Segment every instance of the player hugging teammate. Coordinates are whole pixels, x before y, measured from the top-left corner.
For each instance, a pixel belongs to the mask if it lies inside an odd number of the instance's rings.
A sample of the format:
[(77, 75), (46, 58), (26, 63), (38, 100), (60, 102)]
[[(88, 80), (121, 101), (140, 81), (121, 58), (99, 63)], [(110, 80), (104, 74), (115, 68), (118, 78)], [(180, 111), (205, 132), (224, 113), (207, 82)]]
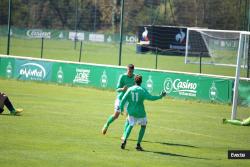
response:
[(108, 128), (113, 121), (118, 118), (120, 114), (124, 111), (124, 108), (126, 105), (128, 116), (125, 122), (123, 136), (122, 135), (122, 140), (121, 149), (125, 149), (126, 144), (133, 127), (137, 124), (141, 125), (141, 128), (138, 137), (137, 143), (136, 150), (141, 151), (143, 151), (143, 148), (141, 147), (141, 143), (144, 135), (147, 123), (147, 119), (146, 114), (144, 107), (144, 100), (150, 100), (152, 101), (160, 99), (166, 95), (166, 92), (162, 91), (162, 93), (158, 96), (152, 96), (145, 88), (141, 87), (142, 80), (142, 76), (140, 75), (135, 75), (133, 74), (134, 70), (134, 65), (130, 64), (127, 67), (127, 73), (121, 76), (118, 82), (117, 87), (118, 96), (115, 102), (115, 110), (114, 114), (109, 117), (102, 130), (102, 134), (106, 134)]

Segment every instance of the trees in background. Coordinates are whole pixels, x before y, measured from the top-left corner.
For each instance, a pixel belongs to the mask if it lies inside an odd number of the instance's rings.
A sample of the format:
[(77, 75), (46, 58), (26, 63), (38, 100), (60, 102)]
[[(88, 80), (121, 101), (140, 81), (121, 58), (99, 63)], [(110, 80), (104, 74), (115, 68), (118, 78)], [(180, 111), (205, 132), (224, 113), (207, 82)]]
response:
[[(219, 29), (229, 29), (242, 30), (246, 22), (246, 4), (248, 0), (228, 0), (224, 1), (216, 0), (132, 0), (134, 1), (125, 0), (124, 21), (124, 29), (127, 33), (136, 31), (138, 25), (148, 25), (152, 24), (159, 25), (165, 25), (188, 26), (203, 27)], [(12, 11), (12, 25), (17, 27), (36, 28), (65, 29), (74, 29), (76, 25), (78, 29), (88, 31), (119, 32), (120, 10), (121, 0), (13, 0)], [(8, 0), (1, 0), (0, 7), (0, 25), (6, 25), (8, 20)]]

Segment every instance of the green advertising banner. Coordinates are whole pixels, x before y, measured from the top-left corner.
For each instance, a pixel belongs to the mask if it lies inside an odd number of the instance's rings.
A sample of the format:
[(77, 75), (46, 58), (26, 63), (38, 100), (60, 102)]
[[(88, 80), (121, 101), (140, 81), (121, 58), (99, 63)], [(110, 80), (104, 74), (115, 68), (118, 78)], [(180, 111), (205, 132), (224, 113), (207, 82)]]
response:
[(52, 62), (41, 61), (33, 60), (15, 59), (15, 68), (13, 78), (15, 78), (21, 80), (28, 80), (45, 81), (49, 81), (51, 80), (52, 68)]
[(120, 75), (121, 74), (125, 72), (125, 69), (123, 69), (119, 68), (115, 69), (111, 67), (97, 66), (89, 65), (85, 64), (85, 65), (81, 64), (63, 63), (54, 63), (53, 65), (53, 69), (52, 82), (55, 82), (59, 84), (63, 84), (82, 85), (88, 85), (100, 88), (109, 88), (113, 89), (115, 88), (117, 83), (116, 83)]
[(239, 94), (238, 103), (243, 106), (250, 107), (250, 80), (246, 81), (240, 81), (239, 88)]
[(214, 101), (222, 103), (231, 103), (232, 91), (232, 81), (224, 79), (207, 77), (203, 76), (199, 76), (184, 74), (174, 73), (158, 72), (154, 72), (138, 70), (137, 72), (143, 76), (143, 82), (142, 86), (144, 86), (148, 91), (156, 94), (164, 90), (166, 91), (168, 95), (173, 97), (185, 99), (192, 99), (210, 101)]
[(0, 76), (6, 78), (14, 78), (20, 80), (27, 80), (46, 81), (51, 81), (52, 69), (52, 62), (41, 61), (24, 59), (6, 58), (4, 58), (0, 57)]
[[(94, 64), (76, 63), (72, 62), (54, 61), (41, 59), (9, 56), (4, 56), (0, 56), (0, 76), (6, 78), (14, 78), (22, 80), (31, 80), (51, 82), (59, 84), (64, 84), (80, 86), (88, 86), (105, 89), (115, 89), (120, 75), (126, 72), (126, 68), (122, 67), (100, 65)], [(142, 86), (146, 88), (151, 94), (159, 94), (163, 89), (167, 92), (169, 96), (176, 98), (207, 101), (212, 101), (222, 103), (231, 103), (232, 99), (232, 94), (233, 80), (229, 79), (220, 78), (191, 74), (169, 72), (143, 69), (135, 69), (135, 74), (139, 74), (143, 76), (143, 81)]]
[(1, 58), (0, 56), (0, 76), (1, 76), (5, 78), (12, 78), (13, 76), (15, 65), (15, 59), (6, 57), (7, 58)]

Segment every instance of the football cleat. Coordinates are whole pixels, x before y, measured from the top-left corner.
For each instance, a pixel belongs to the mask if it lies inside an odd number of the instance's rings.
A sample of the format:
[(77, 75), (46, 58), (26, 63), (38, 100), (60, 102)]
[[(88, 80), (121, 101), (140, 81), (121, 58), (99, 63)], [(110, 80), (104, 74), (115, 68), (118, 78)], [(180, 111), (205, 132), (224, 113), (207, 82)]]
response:
[(22, 108), (18, 108), (14, 111), (16, 111), (16, 113), (20, 113), (24, 111), (23, 110)]
[(144, 151), (144, 150), (139, 143), (138, 145), (137, 143), (136, 150), (139, 151)]
[(167, 93), (163, 90), (160, 95), (161, 96), (163, 97), (167, 95)]
[(124, 140), (121, 145), (121, 149), (125, 149), (126, 144), (126, 140)]
[(108, 126), (105, 124), (102, 130), (102, 134), (105, 135), (108, 129)]
[(226, 118), (223, 118), (222, 121), (223, 124), (227, 123), (226, 122)]
[(22, 108), (19, 108), (15, 109), (12, 113), (11, 111), (11, 115), (18, 116), (22, 115), (21, 114), (22, 111), (23, 113), (23, 109)]

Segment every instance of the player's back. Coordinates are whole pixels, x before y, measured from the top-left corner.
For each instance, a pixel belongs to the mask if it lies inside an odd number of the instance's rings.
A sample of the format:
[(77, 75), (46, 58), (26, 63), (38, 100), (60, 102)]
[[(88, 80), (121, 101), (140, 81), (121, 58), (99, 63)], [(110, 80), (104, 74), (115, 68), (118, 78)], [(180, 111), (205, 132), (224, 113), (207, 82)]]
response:
[(128, 91), (129, 91), (128, 97), (127, 102), (128, 100), (128, 108), (127, 108), (129, 115), (133, 115), (131, 116), (142, 118), (140, 117), (145, 117), (146, 115), (143, 102), (144, 102), (145, 98), (146, 98), (146, 94), (147, 94), (145, 89), (139, 86), (135, 85), (135, 86), (130, 87)]
[(157, 96), (153, 96), (144, 88), (140, 86), (136, 85), (130, 87), (124, 95), (121, 101), (120, 105), (122, 112), (126, 101), (128, 104), (127, 111), (130, 116), (133, 116), (137, 118), (142, 118), (146, 116), (146, 115), (143, 102), (144, 102), (145, 99), (153, 101), (156, 100), (161, 99), (162, 97), (161, 95)]

